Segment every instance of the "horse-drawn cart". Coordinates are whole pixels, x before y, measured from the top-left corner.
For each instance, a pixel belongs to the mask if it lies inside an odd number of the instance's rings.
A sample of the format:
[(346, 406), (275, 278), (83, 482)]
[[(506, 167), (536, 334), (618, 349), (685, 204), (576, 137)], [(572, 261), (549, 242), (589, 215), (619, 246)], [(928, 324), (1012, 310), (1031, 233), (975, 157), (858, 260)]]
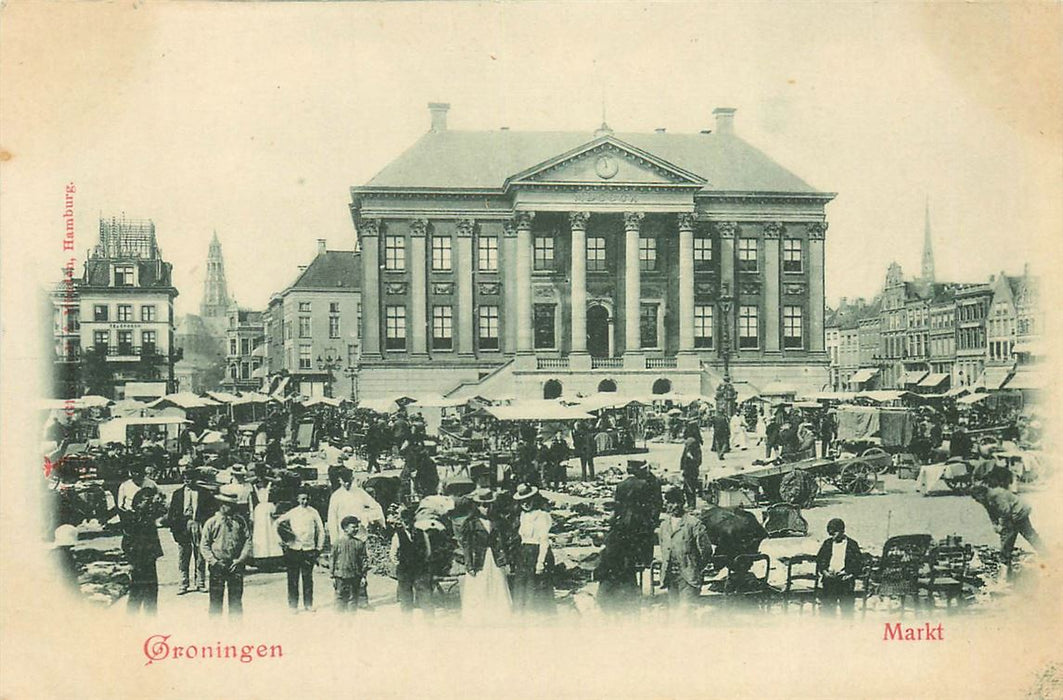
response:
[(882, 462), (889, 463), (891, 457), (884, 452), (867, 456), (854, 456), (835, 459), (829, 458), (816, 458), (787, 463), (774, 463), (739, 471), (705, 481), (705, 497), (711, 503), (720, 504), (723, 492), (744, 492), (751, 495), (749, 500), (755, 502), (778, 503), (783, 502), (805, 508), (810, 507), (820, 492), (823, 481), (829, 483), (842, 492), (855, 495), (864, 495), (872, 492), (878, 483), (878, 477), (883, 467)]

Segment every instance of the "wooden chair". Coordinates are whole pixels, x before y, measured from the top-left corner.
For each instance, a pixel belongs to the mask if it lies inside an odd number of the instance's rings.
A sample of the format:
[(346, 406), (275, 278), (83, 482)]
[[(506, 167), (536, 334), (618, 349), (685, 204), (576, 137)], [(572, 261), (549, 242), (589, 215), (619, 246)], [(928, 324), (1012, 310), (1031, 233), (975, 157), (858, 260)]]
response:
[(918, 596), (920, 571), (926, 562), (932, 539), (930, 534), (892, 536), (885, 544), (879, 561), (866, 572), (864, 582), (864, 609), (868, 597), (875, 595), (882, 597), (899, 597), (903, 607), (905, 600), (910, 597), (914, 599)]
[(932, 604), (938, 594), (944, 594), (947, 607), (951, 607), (954, 601), (959, 606), (966, 602), (965, 593), (972, 588), (967, 582), (970, 563), (973, 557), (972, 545), (944, 544), (931, 548), (927, 559), (928, 569), (925, 576), (919, 577), (918, 582), (919, 589), (925, 592), (929, 603)]
[(817, 570), (817, 556), (813, 554), (800, 554), (794, 556), (780, 557), (779, 561), (786, 566), (787, 576), (785, 586), (782, 592), (784, 601), (788, 607), (790, 602), (799, 602), (802, 610), (806, 602), (815, 604), (819, 594), (819, 576)]
[[(768, 607), (782, 592), (769, 583), (769, 578), (772, 566), (770, 556), (763, 553), (737, 555), (734, 559), (727, 580), (726, 591), (731, 603), (752, 603), (760, 607)], [(760, 565), (763, 565), (762, 574), (758, 572), (762, 569)]]

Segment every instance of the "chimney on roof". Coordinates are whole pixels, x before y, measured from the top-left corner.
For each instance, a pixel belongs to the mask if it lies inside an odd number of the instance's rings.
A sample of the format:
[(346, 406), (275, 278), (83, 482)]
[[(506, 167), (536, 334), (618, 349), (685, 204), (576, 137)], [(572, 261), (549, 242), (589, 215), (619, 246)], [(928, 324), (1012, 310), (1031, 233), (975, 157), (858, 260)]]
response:
[(326, 239), (317, 239), (317, 251), (318, 255), (324, 254), (326, 251)]
[(655, 133), (662, 134), (666, 133), (666, 128), (662, 127), (657, 127), (659, 128), (655, 128)]
[(715, 131), (720, 134), (725, 134), (729, 135), (734, 133), (734, 120), (735, 108), (729, 108), (722, 107), (714, 109), (713, 114), (715, 118), (716, 126)]
[(440, 132), (447, 130), (447, 114), (450, 107), (449, 103), (430, 102), (428, 105), (431, 117), (431, 131)]

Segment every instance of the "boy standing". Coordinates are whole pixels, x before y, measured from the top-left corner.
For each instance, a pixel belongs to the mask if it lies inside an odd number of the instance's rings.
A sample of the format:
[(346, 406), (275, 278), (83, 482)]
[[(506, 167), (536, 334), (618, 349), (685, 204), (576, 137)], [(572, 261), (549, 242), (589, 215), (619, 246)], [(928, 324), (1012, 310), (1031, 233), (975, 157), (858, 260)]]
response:
[(845, 522), (839, 518), (832, 518), (827, 525), (828, 537), (823, 543), (817, 555), (817, 572), (821, 578), (822, 601), (825, 607), (835, 607), (846, 615), (851, 613), (855, 602), (854, 592), (856, 577), (861, 574), (862, 564), (861, 552), (857, 542), (845, 534)]
[(346, 516), (341, 522), (341, 528), (344, 534), (334, 542), (331, 559), (331, 572), (337, 596), (337, 607), (339, 611), (356, 610), (359, 591), (363, 588), (367, 573), (367, 557), (365, 543), (358, 537), (360, 522), (356, 516)]

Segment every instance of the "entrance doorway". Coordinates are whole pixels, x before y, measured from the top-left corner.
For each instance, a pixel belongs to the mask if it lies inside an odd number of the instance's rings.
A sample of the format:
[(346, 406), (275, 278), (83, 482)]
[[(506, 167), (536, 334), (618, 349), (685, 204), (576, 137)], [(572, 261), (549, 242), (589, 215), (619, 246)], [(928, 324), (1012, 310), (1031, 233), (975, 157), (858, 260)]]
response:
[(586, 315), (587, 343), (587, 352), (594, 357), (609, 357), (609, 312), (605, 307), (599, 304), (590, 306)]

